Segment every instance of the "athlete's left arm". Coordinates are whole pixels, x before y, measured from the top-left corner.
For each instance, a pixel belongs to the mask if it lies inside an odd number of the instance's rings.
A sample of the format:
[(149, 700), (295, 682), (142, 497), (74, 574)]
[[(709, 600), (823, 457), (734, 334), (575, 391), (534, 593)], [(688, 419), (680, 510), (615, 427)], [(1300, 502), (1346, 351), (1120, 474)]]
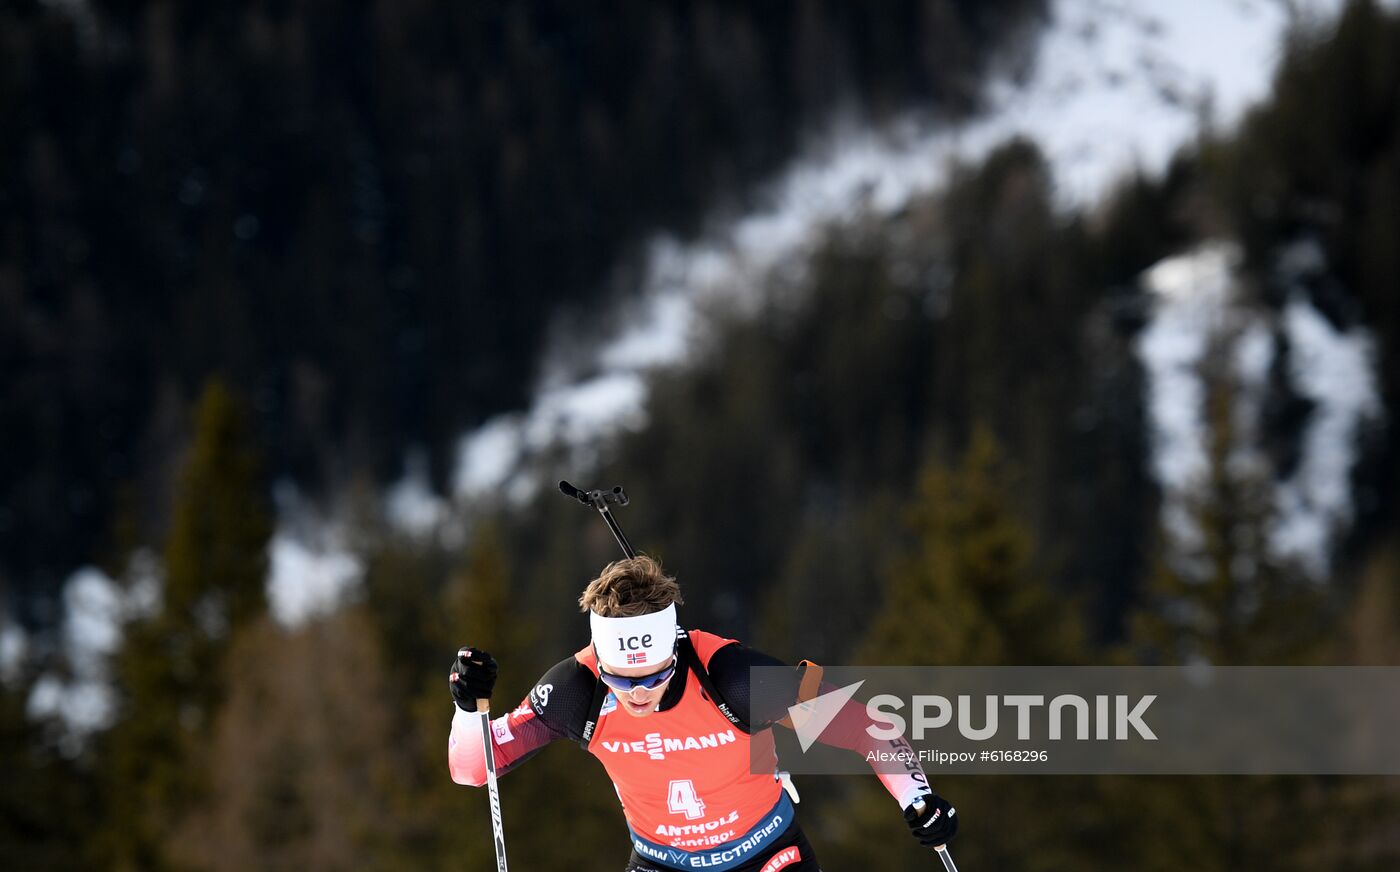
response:
[[(733, 642), (719, 649), (711, 656), (708, 671), (718, 690), (734, 712), (750, 725), (752, 733), (770, 728), (787, 716), (788, 707), (797, 703), (800, 679), (797, 669), (763, 652)], [(908, 743), (904, 739), (876, 740), (866, 730), (874, 723), (863, 704), (851, 699), (823, 731), (818, 741), (823, 744), (853, 751), (872, 761), (872, 768), (902, 809), (907, 808), (917, 799), (932, 792), (925, 774), (916, 759), (911, 759)], [(756, 677), (766, 685), (757, 688), (751, 685), (751, 667), (783, 667), (765, 670)], [(838, 688), (823, 681), (819, 692), (824, 694)], [(874, 760), (905, 760), (897, 766), (887, 763), (877, 765)]]

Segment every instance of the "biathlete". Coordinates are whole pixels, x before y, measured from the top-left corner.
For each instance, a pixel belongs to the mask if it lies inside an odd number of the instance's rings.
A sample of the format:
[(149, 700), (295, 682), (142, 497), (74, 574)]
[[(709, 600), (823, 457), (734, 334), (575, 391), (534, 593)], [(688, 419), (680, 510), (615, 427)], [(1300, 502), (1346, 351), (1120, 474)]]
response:
[[(779, 775), (770, 730), (799, 698), (800, 670), (787, 667), (793, 681), (775, 695), (788, 702), (772, 711), (754, 711), (750, 691), (750, 667), (785, 667), (782, 661), (707, 631), (678, 629), (676, 605), (683, 604), (679, 587), (654, 559), (643, 555), (609, 564), (579, 597), (581, 609), (590, 614), (591, 644), (550, 668), (515, 710), (490, 722), (497, 774), (504, 774), (554, 740), (575, 740), (602, 762), (621, 800), (633, 847), (626, 872), (663, 872), (700, 869), (715, 872), (819, 872), (818, 860), (795, 817), (789, 782)], [(453, 664), (449, 682), (456, 708), (447, 749), (451, 776), (460, 785), (483, 786), (487, 773), (475, 701), (492, 696), (498, 666), (486, 651), (463, 647)], [(902, 809), (915, 838), (926, 846), (941, 846), (953, 837), (959, 825), (952, 805), (931, 791), (922, 769), (913, 763), (897, 772), (875, 772)], [(819, 741), (876, 759), (870, 752), (908, 748), (869, 737), (864, 706), (849, 702), (822, 733)]]

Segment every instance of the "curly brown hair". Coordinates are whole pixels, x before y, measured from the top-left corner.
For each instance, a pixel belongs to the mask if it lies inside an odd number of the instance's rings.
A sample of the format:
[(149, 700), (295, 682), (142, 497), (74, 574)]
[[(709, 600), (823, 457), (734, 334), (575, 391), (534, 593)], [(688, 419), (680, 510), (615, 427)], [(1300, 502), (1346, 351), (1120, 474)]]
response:
[(680, 588), (675, 578), (664, 573), (661, 563), (645, 554), (632, 558), (616, 561), (607, 565), (598, 576), (588, 584), (578, 601), (582, 612), (595, 612), (604, 617), (632, 617), (661, 611), (673, 603), (683, 604)]

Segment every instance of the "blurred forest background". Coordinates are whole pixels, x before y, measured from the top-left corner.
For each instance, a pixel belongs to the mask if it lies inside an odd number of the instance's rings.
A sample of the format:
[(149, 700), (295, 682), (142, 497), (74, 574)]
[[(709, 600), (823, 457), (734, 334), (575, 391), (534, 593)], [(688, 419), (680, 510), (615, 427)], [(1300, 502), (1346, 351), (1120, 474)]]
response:
[[(1161, 173), (1126, 176), (1101, 203), (1067, 207), (1037, 141), (1013, 138), (894, 213), (860, 212), (826, 229), (801, 264), (743, 289), (744, 306), (708, 306), (687, 359), (648, 371), (644, 418), (597, 442), (585, 468), (564, 449), (533, 458), (541, 488), (510, 499), (450, 499), (463, 434), (529, 403), (553, 344), (572, 342), (639, 291), (627, 277), (655, 232), (695, 239), (715, 215), (740, 214), (833, 113), (853, 111), (874, 127), (913, 108), (949, 125), (982, 111), (987, 76), (1022, 65), (1050, 10), (1043, 0), (944, 0), (628, 3), (0, 1), (0, 627), (15, 652), (0, 661), (0, 867), (7, 869), (493, 869), (485, 795), (452, 785), (446, 773), (447, 664), (463, 642), (490, 648), (502, 663), (500, 711), (585, 638), (576, 593), (616, 549), (599, 520), (550, 491), (552, 478), (628, 488), (624, 529), (682, 578), (687, 623), (738, 637), (788, 660), (957, 665), (1066, 663), (1389, 664), (1400, 662), (1400, 457), (1386, 426), (1400, 410), (1400, 12), (1370, 0), (1349, 1), (1334, 27), (1289, 34), (1271, 93), (1236, 129), (1204, 129)], [(1400, 858), (1400, 781), (1381, 777), (960, 777), (935, 783), (965, 814), (956, 854), (966, 870), (1394, 869)], [(1292, 320), (1305, 310), (1335, 333), (1370, 336), (1378, 407), (1348, 440), (1354, 461), (1331, 481), (1348, 505), (1309, 555), (1276, 544), (1319, 409)], [(502, 782), (511, 858), (521, 868), (619, 869), (627, 853), (621, 815), (601, 766), (557, 746)], [(1164, 260), (1204, 270), (1213, 246), (1228, 245), (1234, 316), (1208, 322), (1187, 400), (1201, 428), (1201, 474), (1166, 483), (1153, 472), (1153, 396), (1141, 349), (1159, 314)], [(287, 486), (341, 520), (359, 572), (342, 604), (291, 624), (271, 614), (266, 586), (274, 536), (290, 519)], [(828, 868), (932, 868), (873, 779), (803, 779), (802, 815)], [(82, 566), (104, 573), (133, 603), (99, 658), (75, 662), (65, 628), (65, 582)], [(383, 499), (414, 451), (453, 519), (423, 533), (391, 523)], [(100, 726), (78, 737), (65, 720), (101, 684), (114, 695)], [(1242, 364), (1261, 324), (1271, 353), (1262, 368)]]

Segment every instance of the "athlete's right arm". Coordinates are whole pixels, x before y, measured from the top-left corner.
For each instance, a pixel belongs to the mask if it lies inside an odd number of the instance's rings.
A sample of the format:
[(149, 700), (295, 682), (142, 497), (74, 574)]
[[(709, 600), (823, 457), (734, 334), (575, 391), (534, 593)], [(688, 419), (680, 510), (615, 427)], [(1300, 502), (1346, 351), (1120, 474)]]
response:
[[(502, 775), (556, 739), (579, 739), (597, 679), (590, 670), (570, 657), (549, 669), (514, 710), (491, 721), (491, 739), (497, 774)], [(451, 777), (456, 783), (482, 787), (486, 781), (486, 769), (479, 716), (455, 705), (448, 745), (448, 760)]]

